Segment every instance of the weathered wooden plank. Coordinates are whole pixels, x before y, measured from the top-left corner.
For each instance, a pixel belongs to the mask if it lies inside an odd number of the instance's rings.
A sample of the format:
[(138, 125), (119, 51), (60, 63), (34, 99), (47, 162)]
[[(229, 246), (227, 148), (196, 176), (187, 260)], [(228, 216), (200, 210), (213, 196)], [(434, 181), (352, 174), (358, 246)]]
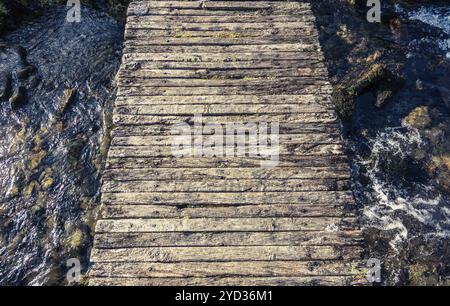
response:
[(253, 65), (258, 62), (267, 66), (271, 63), (284, 62), (288, 61), (293, 65), (289, 67), (295, 67), (295, 62), (298, 66), (307, 61), (324, 63), (324, 57), (316, 50), (306, 51), (302, 52), (294, 51), (286, 51), (282, 52), (276, 51), (264, 51), (252, 49), (245, 52), (233, 53), (224, 51), (222, 52), (194, 52), (187, 50), (181, 53), (154, 52), (142, 50), (138, 47), (128, 47), (131, 52), (133, 48), (135, 52), (123, 54), (123, 62), (132, 61), (130, 60), (148, 63), (159, 62), (164, 62), (164, 64), (181, 62), (185, 64), (209, 65), (211, 67), (229, 67), (233, 65), (239, 65), (244, 68), (249, 66), (243, 65)]
[(286, 68), (278, 69), (274, 68), (268, 69), (238, 69), (234, 70), (230, 69), (218, 70), (199, 69), (195, 70), (179, 69), (181, 68), (171, 69), (143, 69), (133, 70), (132, 68), (128, 69), (123, 69), (119, 72), (118, 76), (123, 79), (144, 79), (151, 83), (153, 79), (157, 79), (166, 78), (170, 79), (177, 78), (202, 79), (223, 80), (228, 79), (245, 80), (249, 78), (273, 79), (275, 78), (279, 79), (288, 78), (322, 79), (324, 79), (328, 76), (326, 67), (320, 68), (314, 68), (309, 67), (305, 68)]
[(352, 204), (354, 200), (351, 192), (345, 191), (326, 191), (316, 192), (297, 192), (279, 193), (281, 192), (241, 193), (159, 193), (155, 192), (139, 193), (108, 193), (104, 194), (102, 199), (104, 204), (111, 205), (135, 205), (142, 204), (157, 205), (161, 204), (168, 205), (215, 205), (270, 204), (316, 204), (345, 203)]
[(219, 206), (199, 206), (183, 207), (156, 205), (108, 205), (104, 207), (103, 219), (120, 219), (143, 218), (205, 218), (209, 217), (214, 218), (241, 218), (264, 217), (337, 217), (352, 216), (352, 213), (341, 205), (330, 205), (288, 204), (286, 205), (256, 205), (230, 206), (221, 207)]
[[(273, 36), (256, 38), (250, 37), (228, 38), (204, 37), (176, 38), (158, 37), (143, 37), (137, 36), (126, 37), (125, 46), (151, 46), (166, 47), (189, 46), (187, 47), (196, 46), (206, 47), (215, 46), (245, 46), (258, 45), (266, 46), (277, 42), (277, 37), (271, 37)], [(317, 40), (315, 37), (307, 36), (297, 36), (289, 38), (285, 37), (276, 45), (285, 45), (284, 48), (292, 47), (289, 43), (301, 44), (303, 47), (309, 45), (309, 46), (314, 45)], [(217, 28), (220, 31), (232, 31), (237, 30), (233, 27), (228, 27), (222, 26)], [(266, 24), (260, 26), (266, 28)]]
[(265, 22), (315, 22), (315, 17), (309, 14), (296, 15), (294, 16), (290, 14), (278, 15), (266, 15), (256, 14), (252, 14), (214, 15), (201, 16), (195, 15), (186, 15), (176, 16), (168, 14), (137, 16), (132, 15), (127, 18), (127, 28), (130, 24), (134, 24), (138, 26), (141, 24), (145, 24), (149, 22), (170, 23), (191, 23), (189, 22), (198, 23), (250, 23), (254, 22), (258, 23)]
[(281, 144), (277, 147), (240, 146), (241, 153), (236, 149), (232, 152), (227, 152), (224, 147), (221, 151), (216, 148), (201, 148), (191, 147), (173, 148), (170, 146), (114, 146), (109, 149), (109, 157), (167, 157), (171, 156), (182, 157), (191, 157), (200, 156), (197, 158), (217, 156), (241, 157), (251, 157), (249, 152), (253, 152), (259, 156), (266, 157), (269, 161), (272, 157), (277, 159), (279, 154), (285, 155), (289, 154), (294, 155), (322, 155), (343, 154), (344, 150), (340, 143), (322, 144)]
[(306, 7), (299, 7), (294, 9), (290, 8), (283, 8), (273, 7), (269, 9), (253, 8), (243, 8), (231, 10), (226, 8), (204, 9), (176, 8), (167, 8), (149, 9), (144, 6), (136, 9), (130, 8), (127, 13), (128, 17), (136, 16), (140, 17), (151, 16), (182, 16), (191, 17), (214, 16), (212, 17), (229, 16), (231, 14), (237, 18), (248, 16), (270, 16), (284, 16), (288, 14), (301, 17), (307, 15), (311, 16), (311, 11)]
[(328, 110), (332, 112), (331, 107), (327, 107), (318, 103), (313, 104), (277, 104), (273, 105), (269, 104), (250, 105), (246, 104), (234, 104), (231, 109), (230, 105), (210, 105), (206, 104), (202, 105), (178, 105), (174, 104), (158, 105), (146, 105), (142, 104), (138, 105), (116, 106), (114, 111), (118, 114), (131, 115), (166, 115), (170, 116), (177, 115), (192, 115), (196, 114), (211, 115), (235, 115), (258, 114), (280, 114), (321, 113)]
[(365, 276), (325, 276), (282, 277), (208, 277), (186, 278), (155, 278), (129, 277), (125, 278), (115, 277), (91, 277), (88, 284), (95, 286), (103, 286), (107, 285), (112, 286), (191, 286), (344, 286), (367, 285), (367, 281)]
[(256, 27), (251, 28), (247, 25), (242, 28), (236, 27), (223, 26), (219, 24), (215, 27), (205, 27), (205, 29), (192, 30), (193, 28), (185, 30), (181, 27), (177, 29), (173, 28), (157, 29), (159, 27), (148, 24), (148, 28), (136, 29), (128, 29), (125, 33), (125, 39), (132, 45), (142, 45), (141, 41), (151, 41), (151, 44), (168, 45), (230, 45), (238, 45), (253, 44), (251, 45), (269, 44), (274, 42), (283, 43), (298, 43), (311, 44), (318, 40), (318, 36), (317, 32), (311, 31), (299, 32), (301, 31), (289, 27), (285, 28), (271, 28), (270, 23), (265, 27), (260, 28)]
[(234, 180), (226, 178), (220, 180), (180, 181), (163, 181), (148, 180), (120, 182), (106, 181), (104, 182), (102, 190), (103, 193), (111, 192), (115, 193), (122, 192), (132, 193), (133, 192), (144, 192), (150, 190), (157, 192), (272, 192), (277, 191), (281, 192), (300, 191), (328, 191), (349, 190), (349, 183), (347, 180), (327, 179), (313, 180), (315, 179), (299, 180)]
[[(251, 52), (256, 53), (269, 51), (282, 53), (283, 52), (288, 52), (295, 51), (301, 53), (308, 53), (320, 51), (320, 45), (317, 43), (313, 44), (291, 43), (285, 43), (279, 44), (274, 43), (270, 44), (248, 45), (236, 45), (214, 46), (203, 45), (183, 46), (167, 45), (163, 46), (159, 45), (139, 45), (125, 44), (124, 53), (162, 53), (166, 52), (171, 53), (204, 53), (206, 56), (206, 53), (234, 53), (238, 54), (242, 52), (245, 53)], [(278, 57), (283, 58), (283, 54)]]
[(151, 80), (139, 78), (122, 78), (117, 82), (121, 87), (130, 86), (142, 89), (147, 86), (152, 85), (156, 87), (180, 87), (184, 88), (191, 87), (221, 87), (238, 86), (247, 87), (251, 86), (266, 87), (273, 87), (274, 85), (285, 86), (291, 86), (320, 85), (327, 85), (328, 83), (325, 76), (315, 76), (313, 77), (304, 77), (300, 78), (294, 77), (253, 77), (238, 79), (224, 79), (220, 78), (200, 79), (186, 79), (182, 78), (162, 79), (151, 79)]
[[(238, 168), (242, 168), (242, 172), (246, 172), (253, 168), (261, 168), (261, 158), (233, 157), (223, 157), (205, 158), (185, 157), (181, 158), (177, 157), (115, 157), (109, 156), (106, 165), (106, 169), (141, 169), (150, 168), (168, 170), (168, 168), (222, 168), (220, 169), (228, 168), (233, 169)], [(287, 167), (297, 167), (301, 169), (307, 167), (336, 167), (336, 172), (339, 169), (348, 169), (348, 157), (342, 154), (340, 155), (316, 155), (304, 156), (280, 155), (277, 167), (273, 170), (280, 168), (283, 170)]]
[[(288, 33), (288, 32), (293, 33), (303, 31), (305, 33), (311, 34), (311, 36), (306, 35), (298, 36), (306, 39), (317, 38), (318, 32), (315, 30), (314, 25), (315, 20), (310, 18), (304, 19), (301, 18), (297, 19), (282, 21), (263, 19), (255, 19), (250, 22), (246, 22), (242, 19), (241, 22), (207, 22), (203, 20), (198, 21), (191, 18), (190, 22), (184, 22), (181, 20), (174, 21), (168, 20), (158, 22), (148, 21), (141, 22), (131, 21), (127, 23), (126, 30), (141, 31), (177, 31), (175, 32), (190, 31), (202, 32), (205, 31), (219, 31), (246, 32), (265, 31), (265, 33), (269, 33), (272, 31)], [(225, 35), (221, 38), (237, 38), (237, 35)], [(137, 36), (133, 35), (130, 37), (126, 36), (126, 38), (132, 38)], [(181, 38), (186, 36), (181, 35), (177, 38)], [(239, 37), (245, 37), (245, 35)]]
[[(315, 28), (315, 18), (310, 16), (304, 15), (297, 18), (287, 18), (282, 15), (278, 15), (279, 17), (271, 19), (261, 15), (257, 16), (248, 14), (242, 16), (243, 19), (235, 20), (240, 22), (235, 22), (226, 16), (216, 16), (212, 15), (206, 16), (179, 16), (176, 18), (170, 15), (165, 15), (167, 18), (161, 18), (161, 16), (147, 16), (147, 19), (139, 20), (130, 19), (127, 23), (125, 30), (156, 30), (181, 31), (187, 29), (193, 31), (221, 31), (225, 28), (232, 28), (238, 31), (250, 30), (255, 31), (262, 31), (266, 33), (281, 30), (287, 33), (294, 33), (300, 29), (313, 36), (317, 37), (318, 32)], [(236, 34), (217, 37), (220, 38), (237, 38)]]
[(94, 263), (91, 273), (92, 276), (111, 277), (111, 276), (120, 277), (202, 277), (229, 276), (263, 276), (267, 277), (282, 276), (314, 276), (325, 275), (329, 276), (333, 275), (337, 276), (342, 275), (365, 275), (364, 263), (355, 261), (354, 262), (332, 261), (261, 261), (257, 262), (251, 261), (240, 261), (236, 262), (213, 262), (215, 263), (199, 262), (167, 263), (134, 262), (132, 263)]
[[(134, 71), (147, 70), (184, 70), (188, 75), (197, 72), (200, 76), (213, 74), (220, 71), (227, 76), (242, 75), (246, 72), (250, 74), (258, 73), (262, 74), (261, 70), (266, 69), (267, 71), (271, 70), (275, 74), (282, 76), (283, 68), (287, 75), (290, 71), (298, 69), (321, 69), (325, 71), (326, 68), (323, 61), (315, 59), (308, 59), (306, 54), (304, 58), (292, 59), (272, 59), (262, 60), (258, 58), (243, 57), (235, 59), (223, 57), (220, 61), (202, 61), (203, 57), (174, 57), (170, 56), (171, 60), (156, 53), (154, 58), (150, 53), (147, 60), (137, 56), (136, 59), (124, 57), (122, 61), (122, 67), (118, 74), (121, 76)], [(191, 59), (198, 59), (197, 61)]]
[(199, 0), (164, 1), (162, 0), (149, 0), (147, 1), (135, 1), (130, 4), (129, 9), (130, 10), (143, 7), (144, 6), (148, 8), (161, 8), (168, 7), (166, 8), (183, 7), (190, 7), (194, 6), (200, 9), (207, 9), (219, 7), (237, 7), (242, 8), (247, 7), (254, 8), (271, 8), (276, 7), (299, 8), (308, 8), (310, 4), (303, 2), (291, 2), (285, 3), (277, 1), (232, 1), (207, 1), (209, 3), (203, 3), (206, 1)]
[[(287, 114), (283, 115), (275, 114), (257, 114), (243, 116), (235, 115), (231, 115), (211, 116), (199, 114), (197, 115), (202, 115), (202, 120), (203, 124), (220, 124), (225, 125), (228, 123), (239, 123), (243, 124), (250, 123), (260, 123), (265, 122), (269, 125), (280, 122), (304, 124), (309, 123), (320, 123), (324, 124), (338, 122), (335, 113), (325, 112), (320, 113), (296, 114)], [(133, 115), (113, 114), (113, 120), (114, 124), (119, 125), (171, 125), (183, 123), (192, 124), (195, 120), (194, 115), (163, 116), (165, 115)]]
[[(229, 130), (224, 129), (215, 132), (220, 135), (192, 135), (193, 130), (189, 128), (174, 128), (173, 133), (177, 135), (165, 136), (146, 136), (142, 135), (134, 136), (117, 136), (112, 139), (111, 144), (113, 146), (171, 146), (176, 140), (179, 143), (189, 143), (193, 146), (195, 144), (200, 144), (213, 143), (217, 144), (228, 145), (227, 138), (225, 132)], [(278, 140), (281, 146), (292, 145), (292, 146), (304, 144), (336, 144), (341, 142), (341, 136), (337, 133), (313, 133), (309, 134), (296, 134), (290, 135), (288, 134), (278, 135)], [(240, 139), (237, 143), (234, 136), (229, 145), (242, 146), (247, 146), (252, 147), (247, 139)], [(249, 130), (246, 128), (241, 130), (245, 137), (245, 133)], [(235, 131), (233, 128), (231, 131)]]
[[(174, 246), (244, 246), (283, 245), (291, 246), (304, 245), (361, 245), (363, 241), (360, 231), (299, 231), (277, 232), (166, 232), (160, 233), (156, 232), (150, 233), (95, 233), (95, 248), (107, 248), (153, 247)], [(112, 209), (115, 207), (106, 207), (106, 209)]]
[[(279, 217), (275, 218), (205, 218), (183, 219), (103, 219), (98, 221), (96, 227), (96, 232), (186, 232), (237, 231), (323, 231), (329, 229), (333, 225), (347, 229), (351, 229), (345, 224), (349, 223), (352, 224), (355, 219), (349, 218), (344, 220), (339, 217), (331, 217), (311, 218), (307, 217), (301, 218), (284, 218)], [(113, 194), (104, 194), (107, 197)]]
[(203, 95), (245, 95), (270, 94), (274, 95), (284, 93), (284, 94), (289, 93), (294, 95), (309, 94), (316, 94), (318, 95), (327, 94), (330, 89), (331, 92), (331, 86), (328, 84), (319, 85), (312, 82), (309, 84), (302, 83), (298, 84), (295, 82), (289, 81), (285, 83), (280, 83), (272, 81), (264, 85), (247, 85), (233, 86), (229, 85), (223, 86), (191, 87), (163, 86), (159, 87), (137, 86), (128, 85), (119, 87), (117, 95), (120, 97), (123, 96), (159, 96), (164, 95), (175, 96), (186, 95), (184, 96)]
[[(180, 31), (172, 36), (156, 36), (154, 35), (169, 30), (160, 30), (144, 29), (143, 31), (148, 31), (149, 33), (142, 32), (136, 33), (126, 33), (127, 42), (132, 46), (149, 45), (172, 46), (228, 46), (251, 45), (263, 45), (270, 44), (274, 42), (283, 43), (293, 43), (314, 44), (315, 40), (313, 35), (307, 36), (306, 37), (298, 32), (290, 34), (280, 33), (275, 34), (269, 33), (257, 33), (257, 30), (250, 30), (244, 29), (245, 33), (238, 37), (232, 38), (222, 38), (227, 35), (223, 33), (232, 32), (230, 31), (222, 31), (219, 29), (215, 31), (202, 31), (197, 34), (190, 30)], [(154, 42), (151, 44), (141, 42), (146, 40)], [(238, 33), (238, 31), (234, 29), (233, 33)], [(228, 34), (230, 36), (233, 34)], [(234, 34), (236, 36), (239, 34)]]
[(140, 13), (144, 8), (153, 9), (170, 8), (199, 9), (203, 10), (222, 9), (232, 9), (236, 10), (248, 8), (253, 9), (271, 9), (275, 8), (298, 9), (304, 9), (309, 8), (309, 3), (295, 2), (265, 1), (138, 1), (134, 2), (131, 2), (128, 11)]
[(273, 105), (282, 104), (294, 104), (305, 105), (316, 104), (327, 105), (331, 103), (331, 99), (328, 97), (322, 97), (312, 94), (306, 94), (302, 95), (228, 95), (206, 95), (200, 96), (196, 95), (190, 96), (126, 96), (118, 97), (116, 101), (116, 106), (127, 105), (175, 105), (186, 105), (184, 104), (193, 105), (197, 104), (204, 105), (210, 105), (210, 107), (215, 107), (214, 104), (233, 105), (255, 104), (257, 105), (261, 104), (265, 105), (269, 104)]
[(212, 261), (217, 262), (240, 261), (258, 261), (271, 260), (276, 261), (299, 260), (341, 260), (358, 259), (360, 251), (360, 247), (356, 246), (228, 246), (226, 247), (161, 247), (139, 248), (109, 249), (94, 249), (91, 255), (91, 261), (95, 263), (117, 263), (121, 262), (125, 263), (136, 262), (185, 262)]
[(104, 175), (104, 179), (108, 180), (125, 181), (130, 180), (134, 181), (143, 180), (202, 180), (219, 180), (223, 179), (236, 180), (276, 180), (329, 179), (350, 179), (350, 172), (348, 166), (342, 167), (337, 166), (331, 167), (289, 167), (272, 169), (259, 167), (246, 169), (229, 167), (225, 168), (165, 168), (162, 169), (154, 168), (150, 166), (146, 168), (129, 170), (125, 168), (118, 169), (105, 170)]
[[(314, 34), (308, 35), (301, 35), (293, 33), (289, 35), (275, 34), (264, 34), (249, 36), (234, 37), (230, 38), (220, 34), (207, 35), (186, 37), (182, 34), (175, 34), (175, 37), (167, 36), (153, 36), (153, 29), (150, 29), (130, 31), (125, 34), (126, 41), (125, 45), (132, 46), (217, 46), (226, 46), (267, 45), (275, 43), (282, 44), (294, 43), (308, 45), (314, 45), (318, 38)], [(226, 32), (236, 32), (241, 31), (243, 32), (252, 31), (249, 25), (240, 27), (233, 26), (233, 27), (222, 24), (210, 28), (206, 23), (204, 31)], [(257, 29), (267, 29), (268, 24), (262, 24), (252, 23), (251, 25)], [(168, 25), (163, 29), (170, 29), (177, 30), (174, 26)], [(182, 32), (184, 28), (181, 26), (178, 31)]]
[[(162, 136), (177, 135), (179, 131), (174, 131), (173, 126), (163, 125), (160, 126), (156, 125), (138, 125), (134, 126), (121, 126), (120, 128), (116, 128), (111, 131), (111, 137), (140, 136)], [(338, 124), (322, 124), (318, 123), (310, 124), (286, 124), (280, 123), (279, 130), (279, 134), (289, 134), (293, 135), (298, 134), (321, 133), (338, 133), (340, 130)], [(209, 131), (206, 129), (203, 130), (203, 135), (208, 135), (213, 134), (213, 131)], [(269, 124), (267, 131), (269, 135), (272, 130)], [(116, 102), (116, 106), (123, 105)], [(191, 126), (192, 130), (195, 127)]]

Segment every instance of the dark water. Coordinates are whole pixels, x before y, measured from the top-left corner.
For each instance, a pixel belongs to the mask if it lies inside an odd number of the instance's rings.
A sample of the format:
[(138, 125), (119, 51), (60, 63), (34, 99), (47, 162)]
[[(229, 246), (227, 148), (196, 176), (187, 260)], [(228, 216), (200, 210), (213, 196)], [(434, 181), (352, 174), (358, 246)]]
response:
[[(347, 143), (352, 153), (353, 177), (354, 189), (357, 201), (361, 207), (362, 221), (366, 234), (369, 256), (381, 259), (384, 265), (383, 284), (449, 284), (450, 278), (450, 190), (444, 181), (449, 177), (436, 175), (437, 170), (430, 170), (435, 165), (440, 165), (449, 174), (450, 135), (450, 8), (429, 5), (410, 10), (398, 6), (385, 8), (385, 11), (396, 13), (401, 21), (397, 28), (392, 29), (391, 38), (402, 55), (398, 60), (403, 62), (402, 72), (404, 81), (400, 90), (387, 105), (380, 109), (372, 104), (370, 92), (359, 97), (353, 120), (349, 125)], [(412, 126), (406, 122), (406, 117), (418, 106), (425, 107), (429, 110), (432, 122), (425, 127)]]
[[(72, 257), (80, 259), (86, 265), (86, 252), (92, 242), (91, 235), (98, 208), (100, 172), (107, 139), (105, 131), (114, 92), (112, 83), (120, 61), (123, 29), (115, 20), (100, 12), (82, 8), (82, 23), (66, 23), (66, 8), (59, 8), (49, 11), (42, 17), (8, 35), (0, 51), (0, 75), (11, 79), (11, 92), (20, 85), (27, 89), (28, 103), (15, 111), (4, 98), (0, 106), (0, 284), (53, 284), (63, 282), (66, 260)], [(30, 65), (35, 67), (26, 79), (16, 77), (17, 72)], [(26, 56), (16, 45), (21, 45), (27, 52)]]
[[(450, 22), (450, 7), (442, 5), (414, 5), (412, 1), (408, 1), (408, 7), (390, 4), (397, 1), (382, 1), (381, 23), (368, 23), (366, 16), (368, 8), (360, 1), (361, 5), (350, 6), (341, 1), (324, 0), (311, 2), (319, 31), (322, 48), (327, 62), (330, 78), (335, 90), (342, 87), (351, 88), (377, 65), (391, 72), (395, 77), (384, 74), (381, 78), (374, 76), (372, 82), (354, 98), (354, 109), (350, 118), (343, 118), (344, 134), (352, 166), (352, 189), (356, 197), (366, 244), (365, 258), (378, 258), (382, 263), (381, 285), (423, 285), (450, 284), (450, 86), (449, 30)], [(376, 105), (378, 92), (387, 89), (393, 93), (391, 98), (381, 105)]]

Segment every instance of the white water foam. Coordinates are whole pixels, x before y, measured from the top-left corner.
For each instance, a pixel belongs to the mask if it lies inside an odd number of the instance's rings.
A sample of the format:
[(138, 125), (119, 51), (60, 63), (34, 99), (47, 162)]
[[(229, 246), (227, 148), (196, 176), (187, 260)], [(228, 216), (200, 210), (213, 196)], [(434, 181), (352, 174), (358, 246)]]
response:
[[(446, 33), (450, 35), (450, 8), (446, 7), (422, 7), (419, 9), (408, 13), (408, 18), (412, 20), (418, 20), (429, 25), (436, 27), (442, 30)], [(446, 39), (440, 39), (436, 41), (438, 47), (446, 53), (446, 57), (450, 60), (450, 37)]]
[(402, 160), (411, 156), (414, 150), (426, 145), (417, 130), (403, 127), (388, 128), (376, 135), (368, 144), (371, 150), (370, 158), (360, 156), (355, 168), (357, 173), (364, 168), (369, 186), (358, 186), (362, 192), (357, 191), (368, 201), (363, 210), (366, 227), (392, 232), (393, 234), (390, 245), (394, 251), (399, 251), (400, 244), (418, 235), (410, 232), (408, 224), (404, 222), (406, 216), (427, 227), (427, 232), (419, 234), (427, 238), (435, 237), (444, 238), (450, 238), (450, 209), (444, 205), (442, 195), (431, 185), (415, 182), (413, 188), (402, 187), (402, 184), (396, 185), (392, 180), (401, 180), (401, 177), (393, 178), (386, 174), (383, 165), (386, 161), (386, 156), (393, 156), (397, 160)]

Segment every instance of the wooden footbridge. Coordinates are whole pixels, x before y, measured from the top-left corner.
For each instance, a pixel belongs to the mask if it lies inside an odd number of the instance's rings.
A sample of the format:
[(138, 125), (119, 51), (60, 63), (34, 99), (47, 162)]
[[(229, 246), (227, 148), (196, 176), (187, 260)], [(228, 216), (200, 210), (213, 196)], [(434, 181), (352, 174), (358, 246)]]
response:
[[(133, 1), (128, 10), (123, 61), (118, 76), (118, 93), (114, 110), (112, 138), (104, 176), (102, 195), (102, 216), (96, 225), (95, 241), (91, 256), (90, 285), (327, 285), (360, 284), (366, 282), (361, 260), (361, 237), (354, 211), (354, 200), (349, 187), (350, 170), (343, 150), (338, 122), (330, 98), (331, 89), (310, 4), (296, 1)], [(192, 125), (195, 114), (201, 114), (204, 123), (255, 122), (279, 122), (279, 162), (274, 168), (261, 167), (261, 156), (176, 157), (171, 150), (172, 124), (183, 122)]]

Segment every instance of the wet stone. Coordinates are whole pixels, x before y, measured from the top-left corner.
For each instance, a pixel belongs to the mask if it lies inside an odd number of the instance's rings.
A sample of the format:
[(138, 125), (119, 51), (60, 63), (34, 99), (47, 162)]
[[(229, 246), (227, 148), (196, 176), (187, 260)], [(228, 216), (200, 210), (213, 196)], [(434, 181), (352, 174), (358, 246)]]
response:
[(20, 79), (25, 79), (29, 78), (32, 73), (35, 72), (36, 68), (33, 66), (30, 65), (23, 68), (22, 68), (16, 72), (17, 78)]
[(60, 113), (64, 113), (70, 106), (73, 102), (75, 98), (76, 94), (76, 90), (71, 88), (68, 88), (64, 90), (64, 92), (59, 109), (60, 107)]
[(29, 86), (29, 88), (35, 88), (40, 82), (41, 81), (39, 77), (34, 75), (30, 77), (28, 82)]
[(23, 64), (26, 64), (27, 62), (27, 51), (23, 46), (19, 45), (18, 44), (15, 48), (15, 50), (19, 56)]
[(1, 73), (0, 76), (0, 99), (7, 99), (11, 91), (11, 77), (9, 74), (5, 73)]
[(429, 113), (429, 108), (426, 106), (421, 106), (416, 108), (412, 111), (409, 114), (405, 119), (405, 123), (413, 127), (418, 128), (425, 128), (429, 126), (432, 122), (432, 120)]
[(24, 86), (20, 86), (15, 89), (15, 90), (9, 101), (11, 104), (12, 109), (16, 110), (27, 104), (28, 101), (26, 89)]
[(383, 107), (389, 100), (392, 96), (393, 95), (392, 91), (387, 90), (385, 91), (381, 91), (377, 93), (376, 101), (375, 102), (375, 106), (379, 108)]

